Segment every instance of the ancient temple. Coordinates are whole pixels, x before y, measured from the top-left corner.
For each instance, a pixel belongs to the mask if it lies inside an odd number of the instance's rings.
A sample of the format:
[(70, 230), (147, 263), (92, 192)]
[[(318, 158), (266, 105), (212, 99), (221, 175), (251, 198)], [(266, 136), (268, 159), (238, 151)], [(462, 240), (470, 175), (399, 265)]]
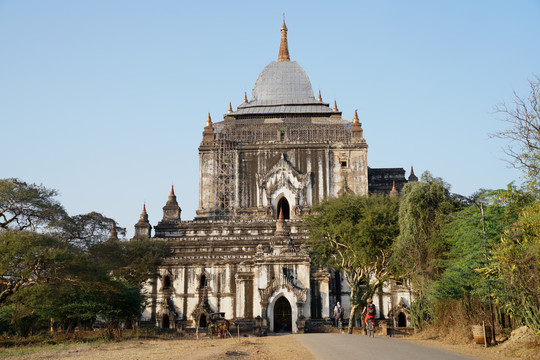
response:
[[(351, 120), (344, 119), (335, 102), (332, 107), (321, 97), (321, 92), (315, 97), (309, 78), (300, 65), (290, 59), (287, 38), (287, 27), (283, 21), (278, 60), (270, 62), (262, 71), (256, 81), (249, 100), (246, 93), (242, 103), (233, 110), (231, 103), (222, 121), (213, 122), (209, 113), (202, 135), (199, 151), (199, 203), (196, 219), (188, 221), (181, 220), (181, 211), (173, 188), (163, 209), (163, 218), (154, 228), (154, 239), (171, 243), (174, 254), (165, 261), (159, 277), (147, 285), (151, 301), (144, 313), (143, 320), (164, 327), (184, 327), (205, 326), (210, 312), (224, 312), (226, 318), (249, 325), (259, 321), (267, 331), (301, 331), (305, 323), (327, 320), (336, 301), (341, 301), (346, 308), (350, 306), (347, 286), (337, 273), (311, 265), (306, 242), (308, 235), (302, 228), (302, 218), (322, 200), (350, 193), (365, 195), (372, 192), (397, 194), (407, 181), (404, 169), (369, 169), (367, 163), (367, 144), (356, 110)], [(402, 295), (400, 287), (387, 287), (378, 295), (380, 315), (386, 316), (400, 300), (407, 307), (408, 294)], [(135, 238), (152, 237), (145, 206), (139, 221), (135, 226)]]

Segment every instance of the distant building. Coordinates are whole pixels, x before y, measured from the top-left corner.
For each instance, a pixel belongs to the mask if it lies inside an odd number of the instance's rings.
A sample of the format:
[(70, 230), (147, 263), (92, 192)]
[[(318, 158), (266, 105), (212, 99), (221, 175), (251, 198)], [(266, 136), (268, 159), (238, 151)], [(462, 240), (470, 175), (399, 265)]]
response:
[[(287, 27), (283, 21), (278, 61), (271, 61), (262, 71), (256, 81), (249, 102), (246, 93), (242, 103), (233, 111), (231, 104), (222, 121), (213, 123), (209, 113), (203, 132), (199, 152), (199, 205), (196, 218), (191, 221), (181, 221), (181, 212), (173, 188), (163, 209), (163, 218), (154, 228), (155, 238), (170, 242), (174, 255), (166, 260), (158, 279), (147, 287), (152, 300), (144, 313), (143, 320), (164, 327), (183, 327), (206, 326), (208, 315), (213, 312), (224, 312), (226, 317), (252, 326), (257, 318), (268, 331), (301, 331), (305, 322), (317, 323), (329, 318), (336, 301), (341, 301), (347, 310), (350, 306), (347, 285), (338, 274), (311, 264), (306, 245), (307, 234), (301, 230), (302, 218), (324, 199), (335, 197), (348, 193), (366, 195), (370, 192), (397, 194), (407, 181), (403, 169), (370, 169), (367, 164), (367, 145), (356, 110), (351, 121), (344, 119), (334, 100), (333, 106), (323, 101), (320, 91), (315, 98), (309, 78), (300, 65), (290, 60), (287, 39)], [(374, 298), (381, 315), (386, 316), (400, 304), (408, 307), (409, 294), (400, 286), (386, 287)], [(135, 226), (135, 238), (151, 237), (151, 227), (144, 207), (140, 220)]]

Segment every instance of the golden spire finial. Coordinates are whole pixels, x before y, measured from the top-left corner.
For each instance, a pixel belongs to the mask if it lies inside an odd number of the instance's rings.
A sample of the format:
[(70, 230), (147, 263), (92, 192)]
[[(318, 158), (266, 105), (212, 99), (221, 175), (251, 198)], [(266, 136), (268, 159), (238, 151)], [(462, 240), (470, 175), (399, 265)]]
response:
[(354, 115), (353, 120), (353, 124), (359, 124), (359, 120), (358, 116), (357, 111), (356, 109)]
[(334, 105), (333, 109), (334, 111), (338, 111), (337, 103), (335, 99), (334, 101)]
[(229, 104), (228, 113), (232, 113), (233, 112), (231, 102), (229, 102)]
[(288, 30), (285, 23), (285, 14), (283, 14), (283, 23), (281, 29), (281, 40), (279, 52), (278, 57), (278, 62), (286, 61), (290, 61), (290, 57), (288, 47), (287, 36), (287, 32)]
[(208, 114), (208, 117), (206, 122), (206, 126), (204, 127), (211, 127), (212, 123), (211, 117), (209, 112)]
[(318, 99), (316, 99), (320, 102), (322, 102), (322, 99), (321, 92), (319, 89), (318, 95)]
[(247, 92), (245, 92), (244, 99), (243, 98), (243, 103), (248, 103), (247, 96)]

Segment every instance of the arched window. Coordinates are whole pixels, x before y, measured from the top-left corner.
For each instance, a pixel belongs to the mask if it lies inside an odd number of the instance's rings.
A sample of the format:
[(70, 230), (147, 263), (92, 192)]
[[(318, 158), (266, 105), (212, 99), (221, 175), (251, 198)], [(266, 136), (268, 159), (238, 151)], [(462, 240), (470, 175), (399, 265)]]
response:
[(290, 209), (289, 204), (286, 198), (284, 197), (283, 197), (278, 201), (277, 208), (277, 215), (276, 213), (277, 218), (279, 218), (281, 210), (283, 213), (283, 215), (285, 219), (290, 219)]
[(207, 285), (206, 275), (204, 274), (202, 274), (200, 278), (200, 289), (202, 289), (206, 287)]

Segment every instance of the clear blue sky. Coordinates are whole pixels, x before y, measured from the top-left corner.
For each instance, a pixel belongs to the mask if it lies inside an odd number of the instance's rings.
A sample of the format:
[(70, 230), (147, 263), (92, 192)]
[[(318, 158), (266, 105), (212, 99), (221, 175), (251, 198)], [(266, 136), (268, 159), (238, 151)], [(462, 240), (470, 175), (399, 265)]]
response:
[(213, 1), (82, 1), (0, 1), (0, 136), (2, 155), (0, 178), (15, 177), (60, 190), (60, 200), (72, 215), (96, 210), (116, 219), (131, 234), (145, 201), (152, 226), (160, 220), (170, 187), (174, 183), (184, 219), (193, 219), (198, 203), (198, 147), (208, 111), (216, 122), (222, 119), (230, 100), (234, 108), (241, 103), (245, 90), (249, 96), (259, 72), (271, 61), (277, 59), (282, 13), (286, 13), (291, 58), (304, 67), (316, 93), (319, 88), (326, 102), (336, 101), (345, 118), (350, 119), (357, 108), (369, 147), (368, 162), (371, 167), (404, 167), (408, 172), (412, 164), (418, 176), (427, 169), (451, 184), (454, 191), (468, 196), (480, 188), (502, 188), (515, 179), (519, 181), (520, 172), (507, 167), (500, 149), (505, 144), (488, 136), (505, 127), (492, 112), (496, 103), (512, 101), (512, 91), (527, 97), (529, 77), (540, 72), (540, 1), (335, 1)]

